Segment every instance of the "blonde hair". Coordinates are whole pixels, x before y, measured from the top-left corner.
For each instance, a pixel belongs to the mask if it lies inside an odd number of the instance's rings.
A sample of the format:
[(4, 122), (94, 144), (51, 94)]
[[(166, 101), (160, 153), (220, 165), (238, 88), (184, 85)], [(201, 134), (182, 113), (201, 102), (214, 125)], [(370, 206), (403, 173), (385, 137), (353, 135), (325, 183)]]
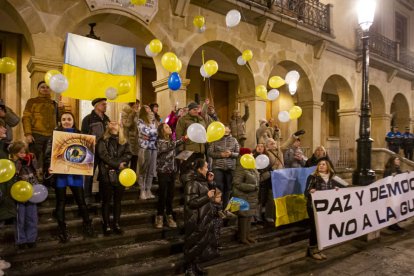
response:
[[(118, 143), (121, 145), (123, 145), (127, 143), (127, 140), (124, 133), (123, 128), (120, 124), (119, 126), (118, 133)], [(106, 140), (111, 136), (109, 124), (108, 124), (103, 135), (103, 139)]]

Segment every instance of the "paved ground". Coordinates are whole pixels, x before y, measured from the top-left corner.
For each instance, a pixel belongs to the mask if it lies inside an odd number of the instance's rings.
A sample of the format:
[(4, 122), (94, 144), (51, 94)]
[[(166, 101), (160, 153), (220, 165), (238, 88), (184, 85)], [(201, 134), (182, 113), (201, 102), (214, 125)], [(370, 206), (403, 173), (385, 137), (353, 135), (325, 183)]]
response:
[(366, 276), (377, 275), (414, 275), (414, 219), (412, 218), (399, 224), (406, 229), (405, 231), (397, 232), (393, 232), (389, 230), (382, 230), (380, 240), (368, 242), (361, 240), (354, 240), (326, 250), (324, 252), (329, 258), (324, 261), (316, 261), (310, 258), (301, 259), (292, 263), (286, 264), (261, 275), (310, 275), (314, 276), (327, 275), (332, 275), (336, 276), (343, 275), (361, 275)]

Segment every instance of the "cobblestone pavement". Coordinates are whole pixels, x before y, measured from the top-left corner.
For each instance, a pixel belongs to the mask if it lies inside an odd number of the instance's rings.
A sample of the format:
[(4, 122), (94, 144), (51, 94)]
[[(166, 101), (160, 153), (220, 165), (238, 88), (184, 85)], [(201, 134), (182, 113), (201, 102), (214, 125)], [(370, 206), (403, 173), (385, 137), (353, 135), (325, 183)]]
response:
[(414, 219), (412, 218), (398, 225), (404, 227), (405, 231), (394, 232), (387, 229), (382, 230), (380, 239), (378, 240), (367, 242), (362, 239), (356, 239), (323, 251), (329, 258), (324, 261), (317, 261), (308, 257), (282, 266), (262, 274), (263, 275), (309, 275), (307, 276), (333, 275), (337, 276), (344, 275), (348, 276), (351, 275), (375, 276), (384, 275), (414, 275)]

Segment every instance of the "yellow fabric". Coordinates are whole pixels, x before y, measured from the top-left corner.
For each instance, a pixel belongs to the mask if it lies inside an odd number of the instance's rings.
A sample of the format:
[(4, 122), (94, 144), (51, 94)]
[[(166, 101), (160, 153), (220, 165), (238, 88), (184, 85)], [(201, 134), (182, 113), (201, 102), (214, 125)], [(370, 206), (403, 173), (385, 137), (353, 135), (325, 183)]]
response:
[(231, 201), (230, 201), (226, 207), (225, 210), (228, 211), (232, 212), (232, 213), (236, 212), (240, 210), (240, 204), (239, 202)]
[(276, 208), (276, 219), (275, 223), (276, 227), (287, 224), (293, 223), (308, 218), (307, 210), (306, 205), (306, 197), (302, 194), (295, 194), (291, 195), (287, 195), (283, 197), (277, 198), (274, 199)]
[(68, 90), (61, 94), (64, 96), (77, 99), (90, 100), (102, 97), (106, 97), (105, 92), (108, 87), (112, 87), (117, 88), (120, 82), (126, 80), (131, 83), (131, 88), (129, 92), (118, 96), (113, 102), (135, 102), (136, 98), (136, 76), (132, 76), (114, 75), (96, 72), (73, 66), (64, 63), (63, 68), (63, 74), (67, 77), (69, 84)]

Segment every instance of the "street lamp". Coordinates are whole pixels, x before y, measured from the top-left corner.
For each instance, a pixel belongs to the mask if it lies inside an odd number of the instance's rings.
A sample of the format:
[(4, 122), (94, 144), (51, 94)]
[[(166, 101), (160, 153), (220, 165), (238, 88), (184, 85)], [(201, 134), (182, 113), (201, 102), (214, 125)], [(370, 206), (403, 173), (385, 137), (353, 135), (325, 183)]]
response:
[(358, 22), (362, 30), (362, 40), (363, 44), (362, 59), (362, 86), (361, 109), (359, 133), (359, 137), (357, 140), (357, 167), (353, 174), (353, 185), (368, 185), (375, 181), (375, 173), (371, 168), (371, 156), (372, 140), (370, 137), (370, 116), (369, 93), (369, 45), (369, 29), (373, 22), (376, 4), (375, 0), (359, 0), (357, 9), (358, 13)]

